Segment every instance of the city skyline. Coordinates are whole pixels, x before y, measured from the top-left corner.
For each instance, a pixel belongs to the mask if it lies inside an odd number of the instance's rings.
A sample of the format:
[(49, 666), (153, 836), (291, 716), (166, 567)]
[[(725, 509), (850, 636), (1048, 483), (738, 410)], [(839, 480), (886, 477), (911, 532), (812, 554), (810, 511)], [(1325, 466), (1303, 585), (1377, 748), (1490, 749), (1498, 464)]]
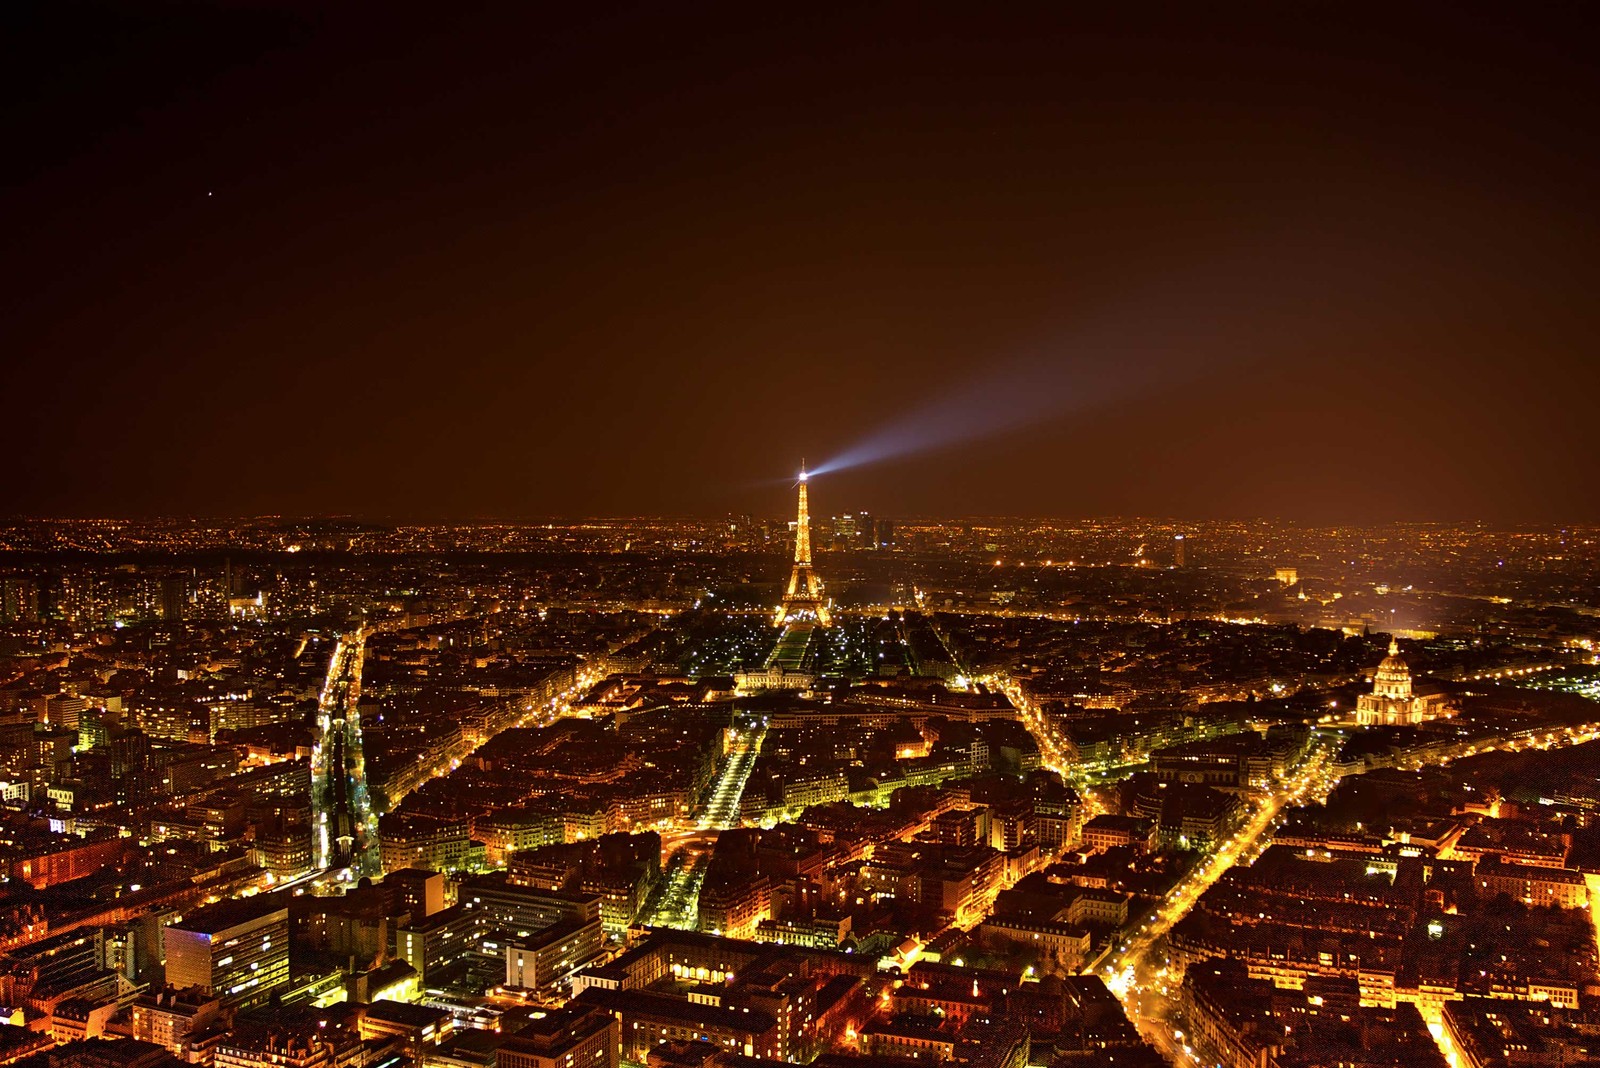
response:
[[(757, 506), (736, 511), (732, 508), (699, 512), (521, 513), (464, 515), (449, 518), (398, 514), (335, 512), (188, 512), (101, 514), (44, 514), (0, 513), (0, 524), (201, 524), (232, 521), (269, 524), (322, 523), (467, 529), (500, 525), (535, 526), (546, 524), (626, 524), (630, 522), (714, 522), (754, 518), (772, 519), (792, 510), (783, 508), (784, 490), (822, 477), (824, 487), (841, 475), (802, 471), (801, 480), (778, 478), (767, 480), (758, 495), (739, 498)], [(1400, 517), (1392, 516), (1358, 519), (1331, 517), (1290, 517), (1265, 513), (1232, 515), (1139, 513), (1089, 513), (971, 512), (945, 511), (894, 513), (895, 520), (927, 523), (1085, 523), (1199, 527), (1235, 523), (1263, 523), (1316, 530), (1425, 528), (1510, 530), (1523, 529), (1587, 529), (1600, 521), (1566, 518)], [(871, 506), (871, 501), (859, 500), (823, 513), (829, 521), (857, 514), (889, 516)], [(847, 461), (840, 465), (848, 469), (861, 462)]]

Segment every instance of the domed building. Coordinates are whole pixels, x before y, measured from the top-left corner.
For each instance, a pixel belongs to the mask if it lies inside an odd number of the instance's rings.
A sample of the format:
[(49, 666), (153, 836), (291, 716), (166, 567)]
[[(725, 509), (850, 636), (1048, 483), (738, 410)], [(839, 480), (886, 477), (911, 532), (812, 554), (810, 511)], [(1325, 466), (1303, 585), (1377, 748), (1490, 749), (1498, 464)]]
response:
[(1391, 637), (1388, 654), (1379, 665), (1374, 676), (1373, 693), (1358, 698), (1356, 720), (1359, 725), (1392, 725), (1413, 724), (1453, 714), (1443, 693), (1416, 694), (1409, 666), (1401, 656), (1397, 640)]

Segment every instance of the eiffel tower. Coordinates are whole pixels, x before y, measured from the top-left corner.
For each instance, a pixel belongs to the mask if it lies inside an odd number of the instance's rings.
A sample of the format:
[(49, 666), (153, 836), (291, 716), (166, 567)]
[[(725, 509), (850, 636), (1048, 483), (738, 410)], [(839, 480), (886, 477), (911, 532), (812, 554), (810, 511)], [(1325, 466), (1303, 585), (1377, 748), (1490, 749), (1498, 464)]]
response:
[(823, 585), (812, 564), (808, 503), (807, 475), (803, 462), (798, 482), (798, 513), (796, 530), (794, 563), (784, 596), (776, 614), (775, 623), (780, 626), (798, 622), (813, 622), (824, 627), (831, 626), (831, 613), (823, 591)]

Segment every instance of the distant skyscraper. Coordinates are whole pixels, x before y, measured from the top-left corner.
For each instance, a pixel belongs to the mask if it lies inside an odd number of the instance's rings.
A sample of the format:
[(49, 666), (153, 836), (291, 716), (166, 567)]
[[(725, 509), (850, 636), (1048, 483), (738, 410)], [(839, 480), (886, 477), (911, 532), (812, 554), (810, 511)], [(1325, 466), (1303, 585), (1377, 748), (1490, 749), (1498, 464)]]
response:
[(835, 517), (833, 523), (833, 530), (836, 546), (842, 548), (853, 548), (857, 537), (858, 529), (857, 517), (853, 514), (847, 514), (842, 516)]
[(39, 621), (39, 587), (33, 579), (22, 577), (9, 577), (4, 580), (0, 593), (0, 623), (29, 623)]
[(161, 619), (168, 621), (175, 621), (183, 619), (187, 613), (188, 592), (186, 575), (176, 574), (162, 577), (160, 592), (161, 598), (160, 603)]
[(1184, 535), (1180, 534), (1174, 536), (1174, 546), (1173, 557), (1174, 567), (1178, 568), (1182, 568), (1186, 566), (1186, 541)]

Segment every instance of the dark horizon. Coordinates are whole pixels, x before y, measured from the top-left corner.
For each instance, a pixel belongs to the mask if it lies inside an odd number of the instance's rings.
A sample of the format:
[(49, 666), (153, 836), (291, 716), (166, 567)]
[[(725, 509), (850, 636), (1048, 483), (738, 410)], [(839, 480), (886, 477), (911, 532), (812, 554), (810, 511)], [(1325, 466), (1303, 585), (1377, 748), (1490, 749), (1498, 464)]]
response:
[[(602, 513), (555, 515), (424, 517), (347, 513), (283, 513), (99, 515), (0, 515), (0, 524), (103, 523), (151, 524), (228, 522), (241, 523), (322, 523), (335, 522), (379, 526), (472, 526), (650, 522), (708, 523), (735, 517), (777, 522), (794, 519), (792, 513), (754, 510), (698, 513)], [(1458, 530), (1477, 528), (1491, 533), (1524, 529), (1555, 530), (1600, 528), (1600, 520), (1563, 521), (1551, 520), (1500, 521), (1480, 518), (1380, 519), (1359, 522), (1260, 515), (1208, 516), (1113, 514), (1054, 515), (1036, 514), (887, 513), (868, 508), (851, 508), (822, 511), (813, 509), (813, 522), (823, 522), (838, 516), (865, 514), (899, 523), (925, 524), (1018, 523), (1070, 523), (1180, 525), (1263, 524), (1288, 528), (1376, 530), (1425, 527)]]
[(7, 509), (38, 516), (322, 514), (453, 516), (784, 513), (783, 478), (802, 458), (832, 466), (818, 511), (921, 515), (1280, 517), (1314, 524), (1425, 521), (1551, 524), (1600, 521), (1600, 467), (1586, 460), (1600, 370), (1596, 209), (1600, 85), (1585, 8), (1469, 5), (1239, 7), (1235, 10), (875, 7), (846, 10), (456, 7), (239, 0), (217, 4), (19, 3), (0, 16), (6, 42), (5, 293)]

